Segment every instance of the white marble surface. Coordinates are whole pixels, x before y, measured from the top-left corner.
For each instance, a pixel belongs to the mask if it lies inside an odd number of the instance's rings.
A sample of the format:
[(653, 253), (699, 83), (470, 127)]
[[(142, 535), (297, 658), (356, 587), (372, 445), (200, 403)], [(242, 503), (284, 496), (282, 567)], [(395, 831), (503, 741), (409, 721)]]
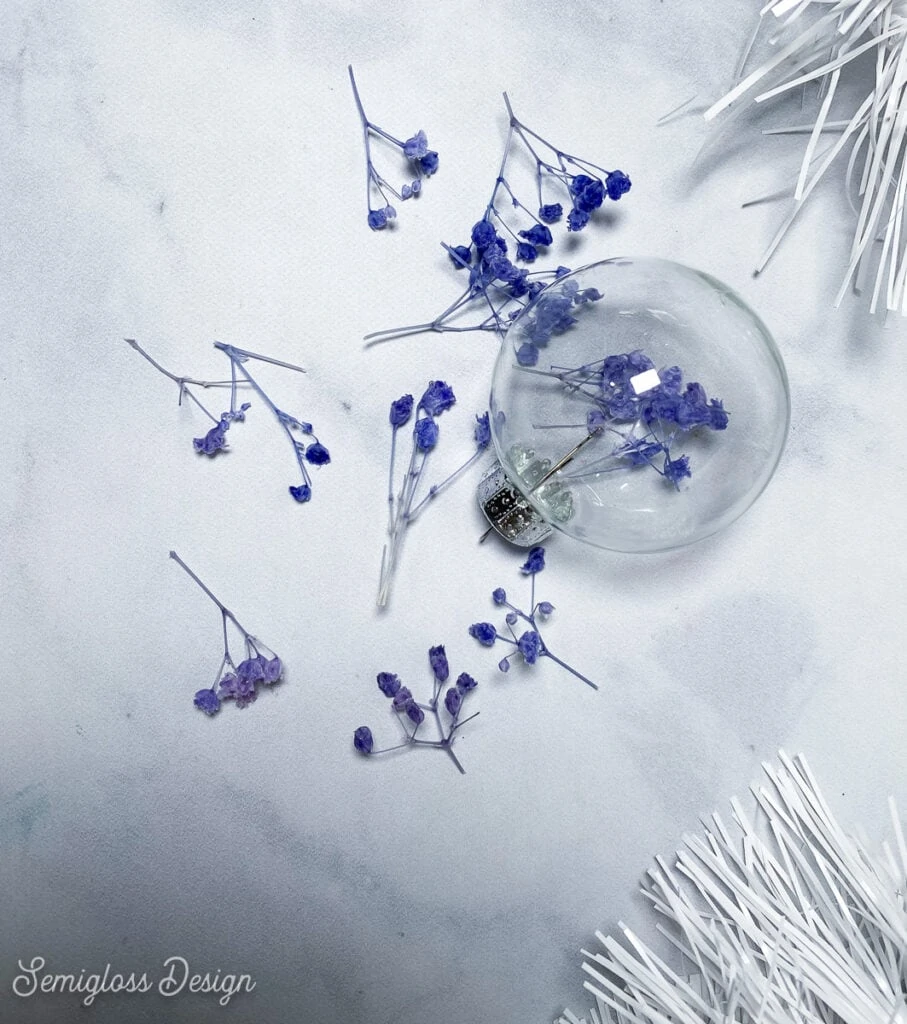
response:
[[(3, 713), (0, 795), (0, 1019), (18, 1022), (283, 1021), (397, 1024), (549, 1021), (563, 1006), (584, 1007), (579, 948), (621, 918), (646, 929), (634, 886), (651, 859), (747, 785), (779, 746), (806, 754), (841, 817), (883, 836), (888, 793), (907, 803), (900, 631), (905, 601), (903, 413), (907, 328), (871, 322), (858, 301), (830, 308), (851, 224), (843, 198), (826, 188), (762, 278), (749, 272), (782, 212), (770, 204), (741, 211), (740, 204), (796, 174), (796, 144), (742, 128), (690, 169), (710, 130), (694, 115), (657, 128), (656, 119), (692, 94), (711, 100), (726, 86), (758, 4), (583, 3), (291, 3), (286, 0), (150, 0), (146, 3), (9, 0), (0, 8), (0, 346)], [(490, 614), (489, 590), (516, 581), (517, 556), (500, 544), (475, 545), (482, 525), (466, 480), (409, 532), (390, 610), (373, 607), (383, 532), (388, 400), (440, 376), (458, 390), (437, 468), (467, 454), (471, 415), (485, 406), (495, 349), (489, 336), (415, 337), (364, 352), (364, 332), (434, 315), (454, 290), (438, 239), (460, 240), (484, 205), (502, 145), (504, 88), (526, 121), (580, 152), (626, 169), (635, 182), (609, 227), (587, 232), (570, 258), (577, 263), (630, 252), (679, 259), (728, 281), (762, 314), (782, 348), (792, 384), (790, 444), (775, 480), (750, 513), (722, 536), (670, 556), (612, 556), (561, 540), (551, 544), (543, 594), (559, 608), (547, 637), (603, 685), (596, 694), (546, 664), (502, 678), (465, 626)], [(179, 373), (220, 375), (215, 338), (303, 363), (308, 376), (280, 383), (333, 451), (308, 508), (289, 501), (290, 455), (264, 416), (251, 417), (229, 457), (201, 463), (188, 446), (201, 421), (121, 340), (131, 335)], [(455, 669), (477, 675), (480, 715), (459, 744), (467, 775), (426, 751), (365, 764), (351, 751), (351, 731), (363, 721), (390, 732), (373, 676), (384, 668), (426, 685), (425, 649), (444, 641)], [(364, 225), (360, 132), (345, 75), (352, 60), (374, 119), (403, 133), (424, 126), (443, 163), (420, 201), (400, 209), (399, 231), (373, 235)], [(15, 999), (16, 960), (41, 955), (55, 973), (114, 968), (160, 975), (164, 958), (181, 954), (198, 970), (247, 971), (258, 986), (221, 1009), (211, 995), (101, 997), (89, 1011), (68, 994)], [(286, 683), (248, 710), (207, 719), (190, 706), (218, 660), (218, 615), (166, 555), (175, 547), (288, 664)]]

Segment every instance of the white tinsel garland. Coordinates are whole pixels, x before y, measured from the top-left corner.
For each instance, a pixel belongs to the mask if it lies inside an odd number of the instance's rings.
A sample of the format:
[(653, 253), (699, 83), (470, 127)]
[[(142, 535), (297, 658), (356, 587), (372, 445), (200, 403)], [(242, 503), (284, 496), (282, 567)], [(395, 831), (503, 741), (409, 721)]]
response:
[[(903, 225), (907, 177), (904, 158), (907, 135), (907, 46), (907, 4), (902, 0), (770, 0), (761, 11), (761, 23), (771, 26), (774, 56), (741, 79), (732, 90), (704, 113), (709, 120), (737, 101), (750, 98), (759, 104), (808, 83), (819, 83), (820, 104), (815, 123), (785, 129), (809, 134), (793, 196), (793, 206), (756, 268), (761, 272), (804, 204), (838, 156), (848, 154), (843, 184), (850, 199), (858, 199), (857, 222), (846, 273), (835, 302), (839, 304), (849, 285), (863, 291), (872, 265), (876, 269), (870, 308), (874, 313), (881, 298), (889, 309), (907, 313), (907, 225)], [(828, 119), (844, 74), (855, 78), (861, 99), (840, 119)], [(822, 133), (837, 133), (837, 140), (823, 152), (816, 153)], [(870, 55), (874, 69), (862, 80)], [(875, 259), (875, 242), (881, 242), (881, 251)]]
[(657, 929), (680, 951), (675, 970), (622, 925), (624, 943), (596, 932), (605, 952), (584, 952), (585, 988), (595, 996), (596, 1005), (583, 1020), (566, 1010), (559, 1024), (906, 1024), (907, 913), (904, 906), (907, 848), (894, 805), (890, 800), (896, 849), (883, 845), (881, 857), (871, 856), (863, 843), (844, 833), (824, 801), (802, 756), (792, 759), (780, 753), (781, 769), (764, 766), (770, 784), (753, 790), (757, 804), (752, 820), (736, 799), (731, 801), (737, 836), (733, 837), (716, 813), (703, 836), (688, 837), (672, 868), (660, 857), (644, 881), (643, 891), (669, 926), (659, 923)]

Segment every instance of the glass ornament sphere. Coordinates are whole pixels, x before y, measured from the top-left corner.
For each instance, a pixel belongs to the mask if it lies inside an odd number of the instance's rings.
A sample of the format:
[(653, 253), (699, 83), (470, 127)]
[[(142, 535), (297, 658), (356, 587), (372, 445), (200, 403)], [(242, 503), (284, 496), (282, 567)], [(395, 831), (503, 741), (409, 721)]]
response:
[(495, 530), (518, 545), (530, 546), (553, 529), (595, 546), (621, 552), (657, 552), (690, 544), (717, 532), (744, 513), (768, 484), (784, 448), (790, 417), (789, 388), (782, 358), (765, 324), (731, 289), (709, 275), (670, 261), (651, 258), (615, 258), (586, 266), (551, 282), (508, 327), (495, 368), (489, 406), (492, 437), (499, 463), (479, 484), (479, 503)]

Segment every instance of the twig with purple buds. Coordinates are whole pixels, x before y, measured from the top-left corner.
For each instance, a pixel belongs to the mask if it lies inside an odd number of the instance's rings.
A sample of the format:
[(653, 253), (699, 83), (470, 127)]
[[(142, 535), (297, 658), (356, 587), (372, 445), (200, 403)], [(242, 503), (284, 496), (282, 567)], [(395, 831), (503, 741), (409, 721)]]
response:
[[(221, 661), (215, 676), (215, 682), (211, 687), (197, 691), (194, 696), (194, 706), (210, 716), (218, 713), (224, 700), (233, 700), (238, 708), (245, 708), (257, 698), (257, 685), (270, 686), (280, 681), (283, 673), (283, 666), (279, 657), (269, 648), (245, 629), (233, 613), (215, 595), (172, 549), (169, 554), (220, 610), (224, 648)], [(245, 649), (245, 657), (236, 665), (230, 652), (228, 632), (228, 621), (240, 633)]]
[[(476, 417), (474, 433), (475, 451), (466, 461), (439, 483), (431, 486), (420, 497), (420, 486), (429, 456), (437, 445), (440, 435), (437, 418), (456, 403), (453, 389), (445, 381), (431, 381), (417, 406), (411, 393), (404, 395), (390, 404), (389, 421), (392, 430), (388, 480), (388, 540), (383, 549), (377, 605), (383, 608), (387, 603), (401, 545), (403, 530), (443, 491), (483, 454), (491, 440), (488, 413)], [(395, 481), (397, 438), (398, 430), (413, 422), (412, 446), (406, 470), (398, 487)]]
[[(351, 64), (348, 71), (355, 101), (362, 127), (366, 159), (367, 187), (368, 226), (375, 231), (383, 229), (398, 216), (395, 207), (390, 203), (389, 195), (402, 202), (421, 193), (423, 179), (432, 176), (438, 168), (439, 160), (437, 152), (429, 149), (426, 134), (422, 129), (404, 141), (397, 139), (368, 118), (365, 112)], [(414, 176), (411, 181), (403, 184), (399, 190), (393, 187), (377, 170), (372, 160), (371, 145), (373, 134), (400, 150)], [(378, 199), (377, 206), (372, 206), (373, 198)]]
[[(503, 97), (510, 120), (503, 155), (490, 197), (481, 219), (472, 226), (468, 245), (443, 245), (455, 269), (468, 271), (469, 283), (458, 298), (429, 322), (370, 333), (365, 339), (368, 345), (415, 333), (434, 332), (492, 331), (501, 334), (529, 306), (547, 284), (570, 272), (568, 268), (557, 265), (533, 272), (514, 263), (535, 264), (555, 241), (549, 226), (564, 219), (564, 206), (550, 190), (554, 189), (571, 205), (566, 220), (568, 233), (582, 231), (606, 200), (618, 201), (631, 187), (630, 178), (621, 170), (610, 171), (556, 147), (517, 118), (506, 93)], [(534, 197), (530, 203), (519, 198), (508, 174), (508, 162), (519, 144), (535, 163)], [(464, 313), (478, 309), (479, 320), (464, 324), (459, 322)], [(514, 246), (513, 260), (508, 256), (509, 246)]]
[[(535, 576), (545, 568), (545, 548), (538, 546), (531, 549), (521, 571), (531, 578), (530, 609), (528, 613), (510, 602), (504, 589), (499, 587), (493, 591), (492, 598), (495, 604), (509, 609), (505, 619), (510, 636), (503, 634), (490, 622), (477, 622), (469, 627), (469, 634), (483, 646), (492, 647), (499, 641), (513, 646), (514, 650), (499, 662), (498, 667), (501, 672), (509, 672), (511, 658), (521, 655), (527, 665), (536, 664), (541, 657), (546, 657), (594, 689), (599, 689), (595, 683), (551, 652), (543, 638), (538, 623), (538, 618), (546, 619), (554, 612), (554, 606), (547, 601), (535, 602)], [(521, 620), (528, 626), (518, 637), (514, 628)]]
[[(398, 676), (387, 672), (378, 673), (377, 680), (379, 689), (391, 702), (392, 710), (403, 734), (402, 742), (380, 749), (375, 749), (372, 731), (368, 726), (360, 726), (354, 731), (353, 741), (355, 749), (362, 755), (376, 755), (409, 747), (427, 747), (445, 751), (462, 774), (466, 772), (452, 748), (460, 728), (480, 713), (476, 712), (466, 718), (459, 718), (466, 696), (476, 688), (478, 682), (465, 672), (459, 675), (454, 685), (447, 688), (443, 700), (446, 722), (442, 719), (439, 704), (443, 687), (450, 675), (449, 665), (444, 646), (431, 647), (428, 653), (433, 676), (432, 697), (426, 704), (418, 703), (408, 688), (403, 686)], [(435, 719), (439, 739), (427, 739), (419, 733), (428, 713)]]

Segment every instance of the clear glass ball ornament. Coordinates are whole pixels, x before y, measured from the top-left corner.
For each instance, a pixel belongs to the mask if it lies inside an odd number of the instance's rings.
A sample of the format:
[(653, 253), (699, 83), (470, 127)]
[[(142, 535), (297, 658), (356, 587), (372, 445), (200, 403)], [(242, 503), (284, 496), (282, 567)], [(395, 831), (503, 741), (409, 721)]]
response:
[(490, 402), (492, 436), (499, 462), (479, 485), (479, 502), (492, 525), (507, 539), (528, 547), (553, 529), (598, 547), (623, 552), (656, 552), (697, 542), (730, 524), (752, 505), (772, 477), (785, 444), (790, 416), (789, 390), (782, 358), (764, 323), (731, 289), (712, 277), (674, 262), (649, 258), (615, 258), (583, 267), (551, 283), (513, 323), (504, 338), (494, 372)]

